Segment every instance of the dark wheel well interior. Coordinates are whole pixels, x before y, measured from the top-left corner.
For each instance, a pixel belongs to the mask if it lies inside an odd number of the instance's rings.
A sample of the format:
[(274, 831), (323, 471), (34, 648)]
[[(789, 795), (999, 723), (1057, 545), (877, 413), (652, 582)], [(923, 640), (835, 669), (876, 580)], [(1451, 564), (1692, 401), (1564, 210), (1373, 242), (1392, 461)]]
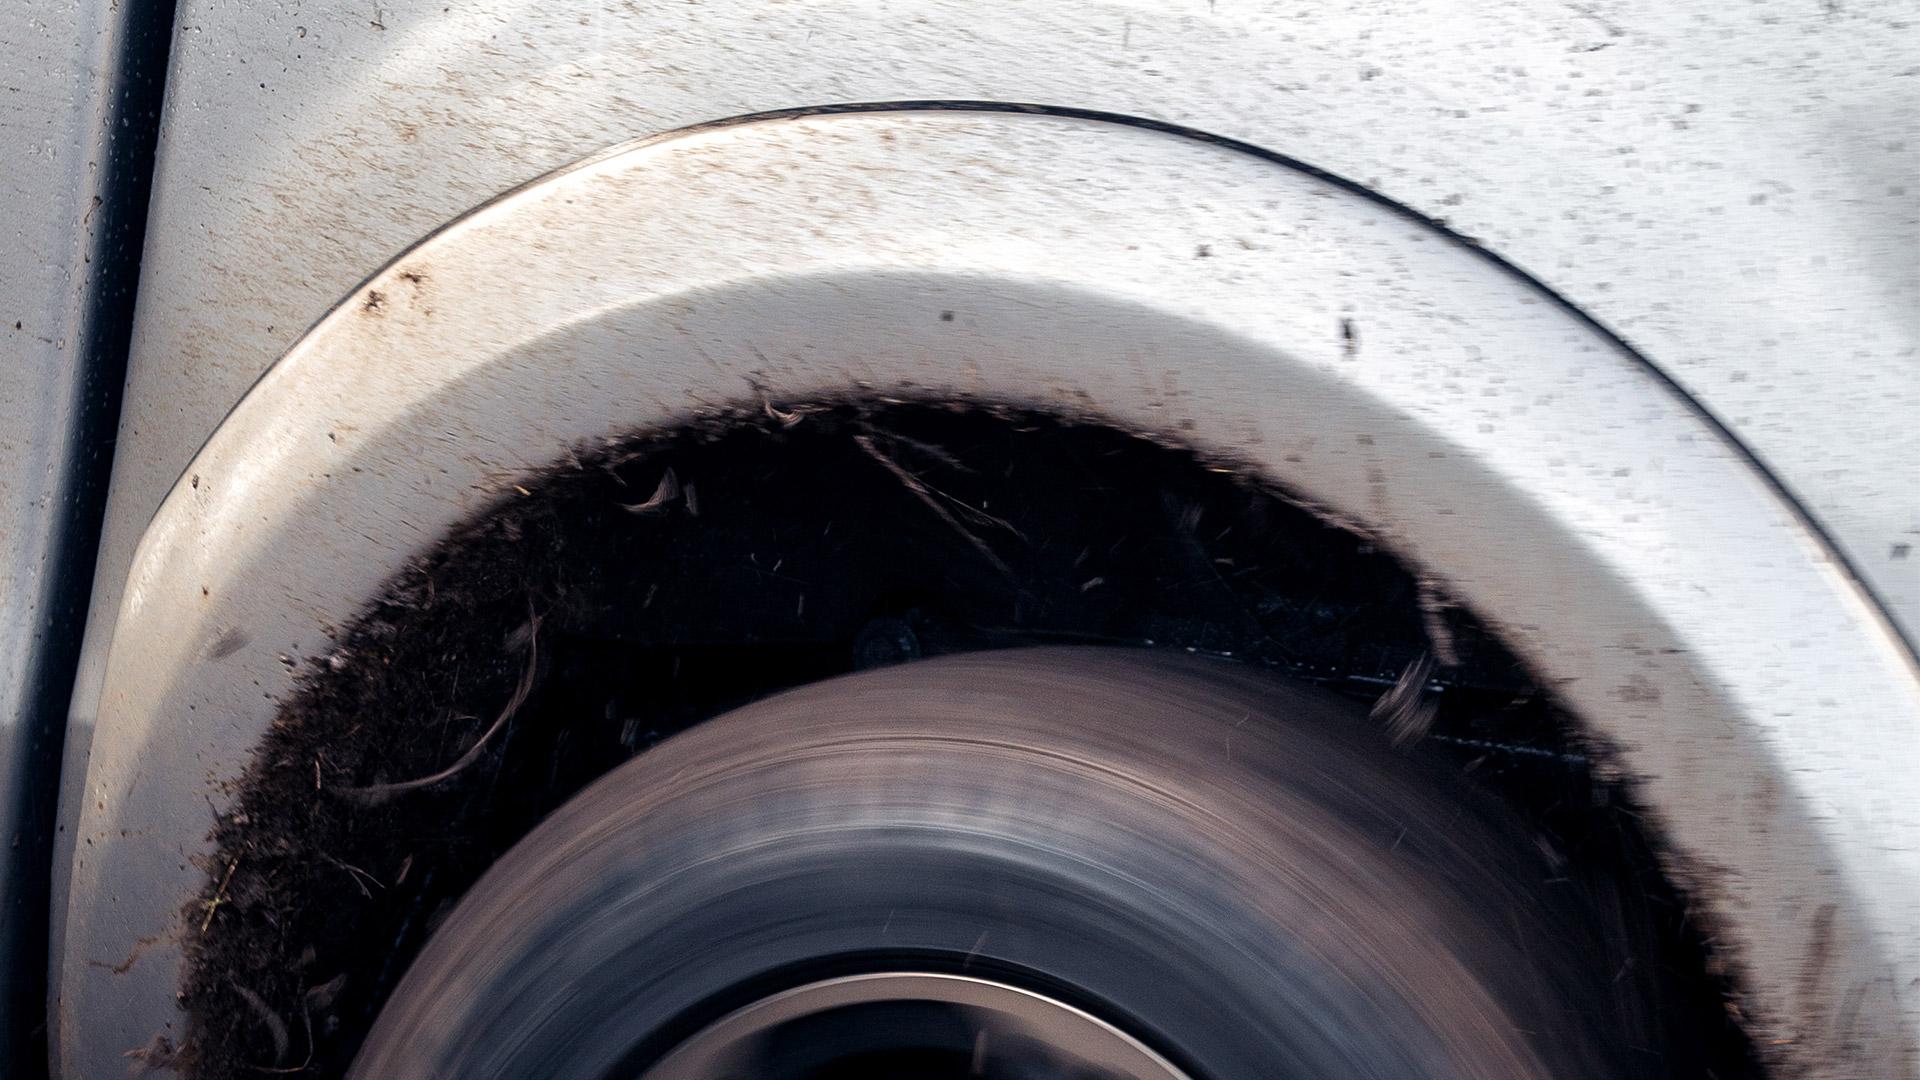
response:
[(1522, 811), (1573, 887), (1590, 892), (1598, 917), (1587, 955), (1614, 970), (1622, 993), (1650, 994), (1665, 1022), (1644, 1035), (1648, 1074), (1758, 1075), (1727, 981), (1682, 895), (1659, 871), (1652, 837), (1624, 788), (1605, 779), (1571, 722), (1497, 638), (1364, 536), (1328, 523), (1240, 469), (1106, 426), (1015, 409), (869, 402), (756, 407), (569, 453), (546, 469), (502, 481), (498, 498), (400, 575), (316, 657), (294, 661), (299, 677), (217, 829), (204, 892), (188, 910), (187, 1039), (152, 1049), (202, 1078), (342, 1075), (381, 1004), (435, 925), (488, 866), (547, 813), (594, 778), (677, 731), (764, 694), (853, 669), (944, 653), (1052, 642), (1108, 643), (1226, 655), (1365, 699), (1404, 743), (1449, 756), (1463, 773)]

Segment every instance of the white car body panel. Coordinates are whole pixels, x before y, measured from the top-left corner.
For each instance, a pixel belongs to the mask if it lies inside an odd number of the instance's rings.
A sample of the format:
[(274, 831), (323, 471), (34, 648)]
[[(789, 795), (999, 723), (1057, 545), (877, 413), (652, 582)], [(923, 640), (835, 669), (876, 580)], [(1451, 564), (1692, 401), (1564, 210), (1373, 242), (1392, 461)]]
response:
[[(1735, 13), (1707, 3), (1607, 10), (1543, 4), (1190, 5), (742, 4), (401, 4), (323, 14), (221, 0), (182, 4), (122, 429), (74, 732), (104, 725), (90, 773), (83, 739), (71, 744), (63, 819), (102, 849), (77, 852), (55, 963), (63, 1068), (90, 1077), (151, 1036), (170, 999), (179, 951), (163, 941), (115, 979), (88, 965), (169, 928), (207, 822), (180, 818), (204, 792), (156, 793), (152, 779), (187, 763), (215, 778), (233, 774), (270, 712), (278, 655), (350, 614), (382, 577), (486, 493), (441, 491), (395, 517), (408, 476), (373, 502), (355, 572), (300, 524), (324, 495), (271, 495), (287, 476), (316, 474), (307, 427), (441, 391), (454, 372), (597, 319), (638, 332), (610, 293), (591, 320), (555, 298), (547, 321), (395, 322), (385, 333), (422, 333), (422, 385), (332, 390), (341, 372), (396, 343), (334, 314), (224, 427), (245, 390), (368, 273), (494, 194), (615, 143), (740, 114), (837, 102), (951, 99), (1041, 103), (1163, 120), (1286, 154), (1431, 215), (1521, 268), (1621, 337), (1734, 431), (1858, 570), (1870, 596), (1758, 470), (1636, 359), (1543, 300), (1538, 322), (1442, 251), (1425, 309), (1397, 315), (1386, 292), (1362, 316), (1367, 365), (1340, 368), (1337, 292), (1301, 301), (1328, 336), (1310, 347), (1286, 319), (1249, 356), (1330, 378), (1328, 435), (1365, 431), (1412, 454), (1445, 444), (1499, 480), (1471, 495), (1491, 518), (1530, 523), (1584, 557), (1508, 551), (1500, 561), (1535, 573), (1522, 588), (1495, 581), (1482, 534), (1436, 517), (1471, 494), (1443, 473), (1407, 504), (1347, 505), (1340, 492), (1360, 456), (1324, 449), (1297, 462), (1242, 447), (1287, 483), (1388, 538), (1510, 631), (1588, 721), (1620, 743), (1674, 836), (1681, 866), (1729, 927), (1780, 1051), (1828, 1075), (1915, 1075), (1920, 1008), (1898, 980), (1920, 976), (1920, 821), (1903, 791), (1920, 733), (1920, 680), (1895, 625), (1920, 626), (1920, 424), (1920, 236), (1908, 183), (1920, 113), (1910, 81), (1914, 36), (1897, 5)], [(977, 254), (937, 228), (893, 251), (870, 221), (867, 246), (786, 247), (817, 276), (911, 269), (1071, 283), (1105, 299), (1179, 295), (1180, 282), (1089, 277), (1016, 244)], [(575, 396), (502, 444), (532, 455), (611, 428), (681, 416), (691, 400), (662, 391), (617, 416)], [(1201, 445), (1232, 446), (1270, 420), (1248, 386), (1196, 367), (1188, 396)], [(1224, 276), (1168, 317), (1241, 335), (1268, 317)], [(1089, 352), (1052, 373), (1015, 364), (979, 375), (983, 389), (1095, 392), (1098, 360)], [(312, 578), (270, 594), (257, 575), (269, 542), (316, 544)], [(210, 434), (202, 463), (245, 470), (233, 494), (163, 498)], [(1502, 402), (1521, 385), (1557, 395), (1493, 426), (1445, 389), (1450, 381)], [(868, 374), (934, 385), (962, 357), (928, 351), (872, 361)], [(987, 139), (970, 162), (1045, 176), (1042, 148)], [(256, 645), (211, 676), (196, 649), (242, 616)], [(795, 393), (844, 385), (860, 371), (795, 360), (784, 384)], [(232, 586), (204, 611), (154, 607), (195, 576)], [(1108, 384), (1102, 410), (1154, 428), (1146, 389)], [(227, 711), (222, 731), (171, 731), (188, 693)], [(1524, 432), (1567, 434), (1577, 466), (1528, 458)], [(734, 288), (748, 271), (687, 262), (678, 283)], [(1496, 329), (1526, 325), (1510, 352), (1474, 358)], [(1176, 228), (1220, 211), (1178, 200), (1162, 204)], [(111, 833), (155, 814), (169, 829), (127, 844)], [(649, 195), (669, 219), (698, 174), (681, 171), (683, 190)], [(738, 372), (676, 392), (740, 393)], [(890, 328), (846, 325), (844, 340), (889, 341)], [(447, 421), (470, 432), (485, 409), (468, 400)], [(957, 212), (992, 185), (955, 180)], [(523, 192), (475, 220), (496, 220), (536, 200)], [(1152, 234), (1162, 223), (1121, 215), (1112, 226)], [(1063, 318), (1072, 305), (1041, 288), (1034, 299)], [(1125, 173), (1129, 159), (1094, 156), (1079, 163)], [(571, 265), (561, 250), (520, 284)], [(1652, 448), (1684, 434), (1698, 446), (1661, 455)], [(132, 885), (160, 880), (165, 893), (128, 899)], [(1843, 899), (1824, 917), (1817, 882)], [(1332, 268), (1353, 251), (1310, 249)], [(708, 328), (735, 346), (744, 325)]]

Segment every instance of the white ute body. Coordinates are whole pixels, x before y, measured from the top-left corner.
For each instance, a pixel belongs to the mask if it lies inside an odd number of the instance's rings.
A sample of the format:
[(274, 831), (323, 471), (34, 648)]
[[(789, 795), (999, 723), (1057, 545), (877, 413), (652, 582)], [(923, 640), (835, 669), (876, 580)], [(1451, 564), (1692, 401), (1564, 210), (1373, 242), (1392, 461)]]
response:
[(124, 1076), (127, 1050), (182, 1031), (174, 994), (210, 820), (290, 683), (281, 656), (310, 656), (389, 576), (518, 475), (580, 443), (727, 403), (871, 389), (1068, 406), (1229, 455), (1384, 542), (1503, 634), (1626, 768), (1744, 990), (1755, 1039), (1774, 1061), (1822, 1077), (1920, 1077), (1920, 682), (1910, 636), (1920, 632), (1920, 186), (1920, 42), (1910, 4), (1411, 2), (965, 3), (958, 0), (648, 3), (619, 0), (388, 0), (376, 5), (181, 0), (119, 442), (65, 771), (52, 969), (57, 1076)]

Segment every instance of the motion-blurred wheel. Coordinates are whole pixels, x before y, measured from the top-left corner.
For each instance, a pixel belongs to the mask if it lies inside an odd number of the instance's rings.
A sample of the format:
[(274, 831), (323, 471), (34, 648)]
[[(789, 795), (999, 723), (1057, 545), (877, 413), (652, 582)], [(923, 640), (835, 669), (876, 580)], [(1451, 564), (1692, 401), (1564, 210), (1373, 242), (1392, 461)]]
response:
[(1588, 915), (1515, 821), (1419, 755), (1392, 750), (1358, 705), (1229, 666), (1139, 652), (1050, 649), (949, 657), (837, 679), (767, 699), (695, 728), (603, 777), (530, 834), (470, 892), (422, 953), (383, 1012), (355, 1067), (358, 1077), (761, 1078), (812, 1080), (873, 1076), (1038, 1078), (1589, 1077), (1631, 1075), (1630, 1036), (1641, 1010), (1577, 952)]

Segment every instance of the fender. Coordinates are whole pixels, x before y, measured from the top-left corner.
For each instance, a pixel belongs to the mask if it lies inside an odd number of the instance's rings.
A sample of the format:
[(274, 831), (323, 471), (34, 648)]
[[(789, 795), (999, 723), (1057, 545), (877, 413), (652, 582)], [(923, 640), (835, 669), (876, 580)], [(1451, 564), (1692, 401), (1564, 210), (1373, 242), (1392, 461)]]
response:
[(755, 118), (631, 144), (517, 190), (432, 235), (353, 292), (266, 374), (205, 445), (141, 538), (107, 657), (57, 966), (59, 1053), (71, 1075), (117, 1075), (124, 1051), (174, 1027), (183, 905), (200, 884), (210, 810), (271, 720), (287, 657), (307, 654), (448, 527), (511, 489), (511, 478), (582, 443), (669, 424), (721, 404), (863, 392), (977, 398), (1090, 414), (1247, 464), (1334, 518), (1366, 529), (1497, 628), (1619, 760), (1661, 820), (1673, 868), (1705, 907), (1744, 973), (1760, 1040), (1814, 1076), (1910, 1075), (1920, 1039), (1920, 999), (1900, 992), (1920, 976), (1920, 815), (1903, 768), (1920, 733), (1920, 675), (1907, 648), (1826, 545), (1745, 453), (1642, 360), (1532, 283), (1449, 235), (1312, 170), (1189, 133), (1089, 116), (1000, 110), (881, 110)]

